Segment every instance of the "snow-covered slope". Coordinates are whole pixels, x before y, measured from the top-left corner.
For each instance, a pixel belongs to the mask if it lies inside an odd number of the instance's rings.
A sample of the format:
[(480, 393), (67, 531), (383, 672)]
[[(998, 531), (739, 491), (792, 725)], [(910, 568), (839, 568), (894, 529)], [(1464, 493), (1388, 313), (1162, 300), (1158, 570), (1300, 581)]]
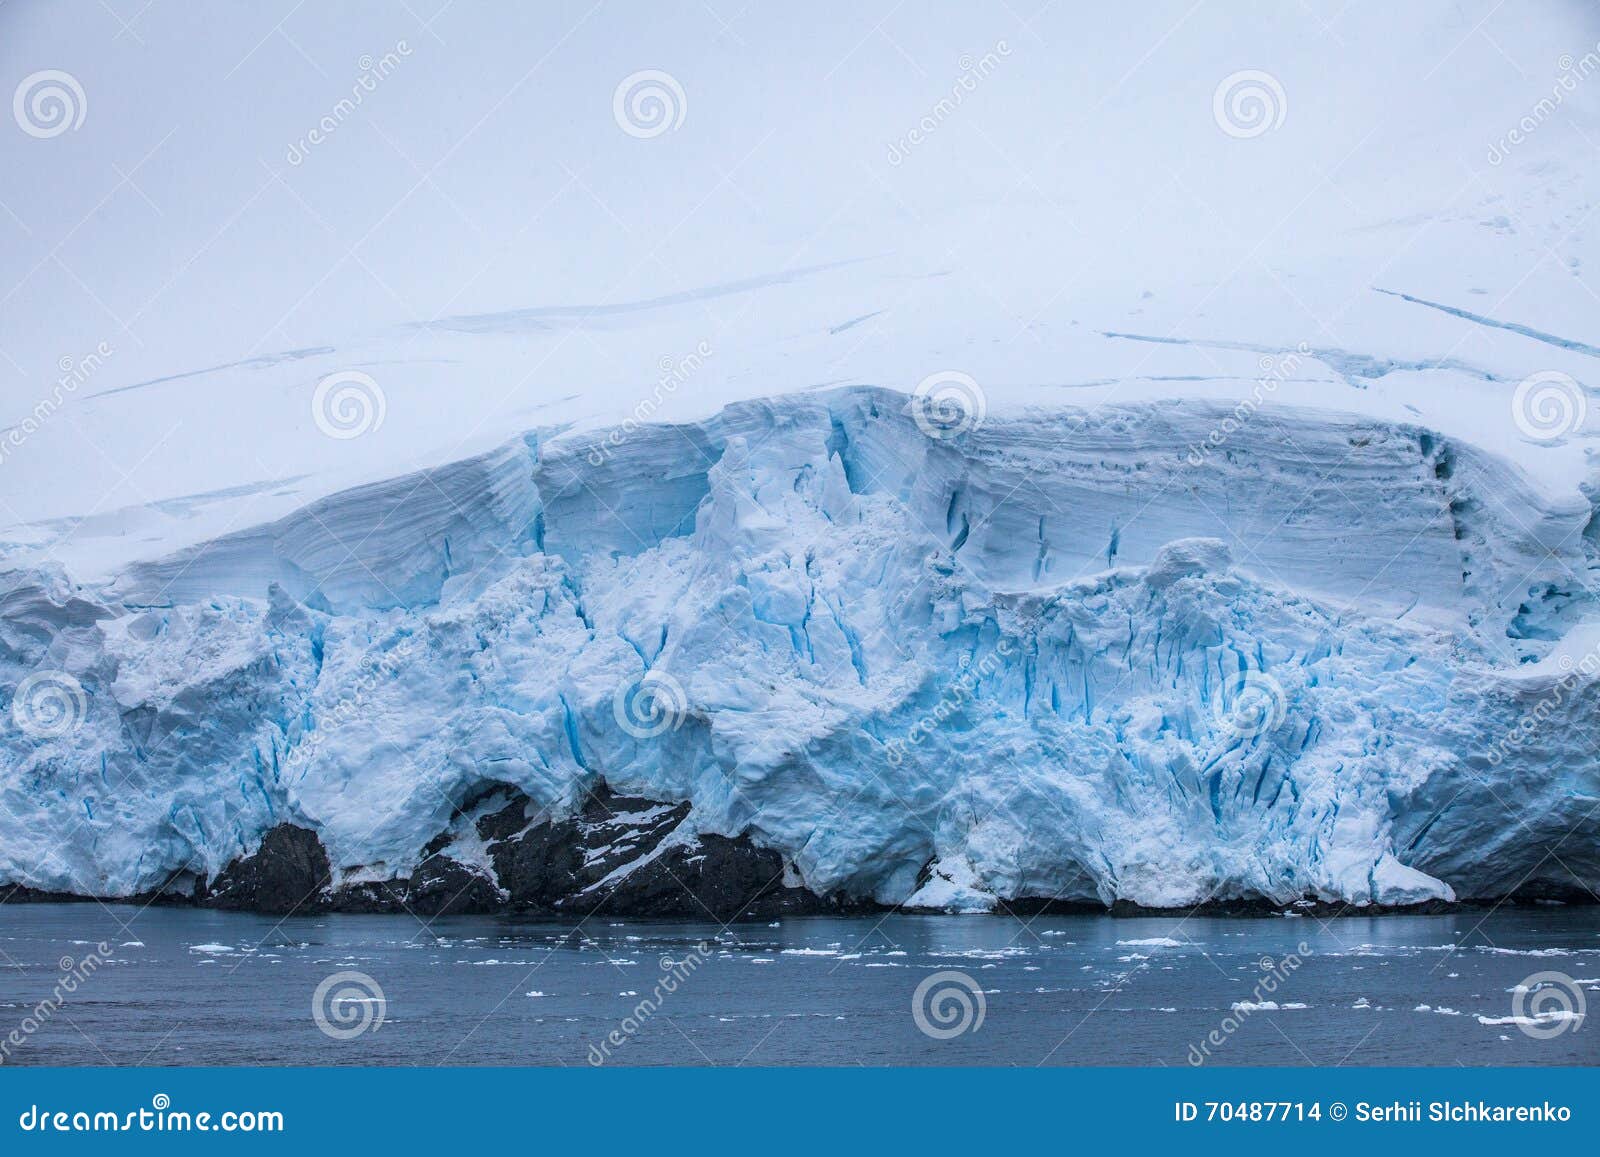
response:
[[(1599, 139), (1600, 20), (1560, 5), (1498, 19), (1492, 6), (1438, 4), (1310, 27), (1270, 9), (1246, 23), (1176, 9), (1146, 28), (1110, 14), (991, 27), (969, 16), (916, 33), (924, 63), (975, 48), (995, 62), (910, 153), (881, 153), (951, 88), (939, 74), (858, 88), (859, 69), (836, 74), (840, 105), (783, 104), (776, 178), (738, 172), (764, 139), (718, 88), (717, 60), (683, 49), (684, 131), (641, 142), (616, 127), (604, 85), (594, 148), (563, 182), (602, 202), (629, 238), (619, 255), (568, 216), (527, 225), (567, 272), (557, 283), (498, 278), (495, 303), (462, 286), (388, 315), (281, 320), (282, 354), (190, 319), (194, 358), (116, 341), (63, 391), (31, 375), (6, 385), (0, 574), (0, 884), (117, 896), (219, 874), (282, 823), (315, 831), (341, 882), (405, 878), (476, 803), (503, 785), (559, 816), (601, 781), (625, 796), (692, 805), (682, 832), (750, 836), (814, 891), (957, 909), (1027, 898), (1175, 905), (1243, 897), (1393, 903), (1600, 888), (1600, 347), (1591, 285)], [(772, 93), (816, 92), (825, 65), (876, 39), (870, 21), (776, 49), (781, 29), (747, 27), (739, 61), (767, 50)], [(1270, 68), (1288, 115), (1256, 137), (1212, 101), (1229, 72)], [(419, 134), (443, 82), (421, 50), (372, 100), (400, 91)], [(1508, 152), (1496, 142), (1546, 94), (1563, 53), (1577, 81)], [(684, 211), (733, 180), (771, 195), (707, 224)], [(1042, 108), (1081, 110), (1076, 148), (1031, 149)], [(332, 178), (358, 121), (278, 183)], [(588, 110), (581, 68), (540, 100)], [(39, 348), (98, 349), (65, 320)], [(497, 35), (465, 18), (445, 39), (489, 46)], [(634, 201), (638, 165), (659, 178), (660, 205)], [(481, 209), (492, 178), (451, 191)]]

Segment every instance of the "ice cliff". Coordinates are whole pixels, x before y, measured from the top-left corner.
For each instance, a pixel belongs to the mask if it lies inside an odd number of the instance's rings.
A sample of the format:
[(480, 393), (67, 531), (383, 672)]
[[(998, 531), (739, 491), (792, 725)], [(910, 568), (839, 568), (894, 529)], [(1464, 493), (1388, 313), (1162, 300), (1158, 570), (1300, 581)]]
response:
[(0, 575), (0, 691), (11, 708), (0, 736), (0, 883), (113, 897), (217, 876), (282, 823), (316, 832), (340, 881), (393, 879), (412, 871), (470, 803), (503, 786), (560, 816), (600, 781), (633, 797), (687, 804), (691, 834), (744, 835), (781, 856), (794, 883), (889, 903), (968, 909), (1020, 898), (1177, 905), (1244, 898), (1388, 904), (1600, 888), (1600, 604), (1600, 505), (1592, 481), (1553, 497), (1507, 458), (1416, 425), (1288, 406), (1215, 437), (1232, 407), (1203, 399), (1009, 408), (952, 437), (928, 435), (905, 394), (861, 386), (741, 402), (699, 421), (606, 431), (535, 430), (483, 455), (329, 495), (283, 517), (79, 582), (55, 565), (24, 565)]

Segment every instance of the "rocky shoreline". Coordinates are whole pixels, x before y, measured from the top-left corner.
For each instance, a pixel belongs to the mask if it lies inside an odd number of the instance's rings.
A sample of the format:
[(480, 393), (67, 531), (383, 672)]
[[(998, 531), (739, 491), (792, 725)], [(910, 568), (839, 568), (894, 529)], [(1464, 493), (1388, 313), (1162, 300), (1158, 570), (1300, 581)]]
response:
[[(20, 885), (0, 885), (0, 903), (94, 902), (200, 907), (284, 916), (335, 913), (410, 913), (425, 917), (475, 914), (700, 919), (728, 922), (785, 916), (890, 912), (897, 907), (839, 893), (825, 896), (809, 891), (776, 851), (759, 847), (749, 838), (694, 833), (685, 826), (691, 806), (618, 795), (602, 782), (565, 818), (545, 818), (520, 791), (500, 787), (458, 808), (450, 826), (425, 847), (421, 863), (406, 877), (335, 880), (327, 853), (315, 831), (285, 822), (269, 830), (256, 852), (237, 859), (212, 880), (175, 881), (163, 889), (129, 897), (101, 897), (41, 891)], [(1576, 888), (1561, 892), (1544, 887), (1527, 894), (1451, 902), (1432, 900), (1410, 905), (1356, 905), (1306, 898), (1287, 904), (1266, 899), (1224, 899), (1187, 907), (1149, 907), (1123, 900), (1111, 904), (1026, 897), (998, 901), (996, 914), (1029, 917), (1039, 915), (1314, 917), (1321, 919), (1392, 914), (1438, 914), (1482, 910), (1505, 905), (1594, 904), (1597, 898)]]
[[(688, 833), (683, 827), (691, 806), (618, 796), (602, 783), (566, 818), (541, 818), (525, 795), (511, 788), (491, 792), (458, 809), (450, 827), (423, 848), (424, 858), (407, 877), (336, 880), (326, 851), (314, 830), (284, 822), (269, 830), (256, 852), (237, 859), (211, 881), (194, 881), (115, 901), (194, 906), (277, 915), (410, 912), (422, 916), (474, 914), (592, 915), (730, 920), (875, 910), (878, 906), (839, 895), (819, 896), (805, 888), (777, 852), (757, 847), (750, 838)], [(0, 886), (0, 902), (61, 902), (95, 898)]]

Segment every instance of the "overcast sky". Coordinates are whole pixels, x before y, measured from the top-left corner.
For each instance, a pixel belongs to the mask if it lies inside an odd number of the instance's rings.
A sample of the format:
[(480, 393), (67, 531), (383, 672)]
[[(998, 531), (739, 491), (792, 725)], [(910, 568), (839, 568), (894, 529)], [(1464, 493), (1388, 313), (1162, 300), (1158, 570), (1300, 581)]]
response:
[[(0, 398), (25, 410), (55, 376), (57, 364), (108, 343), (118, 352), (97, 389), (366, 334), (388, 324), (483, 311), (628, 302), (812, 264), (896, 254), (960, 272), (1026, 317), (1030, 299), (1134, 297), (1253, 255), (1286, 266), (1336, 254), (1349, 232), (1448, 211), (1455, 195), (1483, 202), (1515, 168), (1487, 163), (1488, 129), (1507, 126), (1549, 91), (1563, 59), (1600, 41), (1600, 10), (1571, 0), (1529, 6), (1439, 5), (1387, 28), (1289, 5), (1166, 5), (1096, 14), (1070, 4), (837, 6), (804, 16), (721, 0), (668, 5), (412, 3), (337, 4), (10, 0), (0, 7), (0, 89), (15, 96), (0, 142)], [(1274, 131), (1246, 143), (1217, 129), (1213, 95), (1225, 72), (1266, 68), (1286, 94)], [(643, 69), (670, 74), (673, 125), (656, 136), (626, 132), (613, 111), (619, 83)], [(28, 80), (51, 70), (71, 76), (72, 127), (21, 123)], [(1552, 120), (1520, 159), (1588, 152), (1577, 113)], [(1593, 116), (1600, 82), (1567, 98)]]

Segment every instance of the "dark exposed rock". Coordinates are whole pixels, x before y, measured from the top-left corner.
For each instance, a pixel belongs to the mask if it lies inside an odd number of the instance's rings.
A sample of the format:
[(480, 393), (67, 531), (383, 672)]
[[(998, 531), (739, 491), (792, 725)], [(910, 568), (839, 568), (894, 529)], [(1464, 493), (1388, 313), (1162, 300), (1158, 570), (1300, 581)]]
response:
[(325, 901), (332, 911), (356, 913), (410, 913), (420, 917), (490, 913), (506, 909), (505, 898), (493, 882), (480, 873), (445, 855), (435, 854), (428, 857), (406, 878), (341, 885), (333, 890)]
[(0, 886), (0, 904), (55, 903), (80, 901), (89, 902), (91, 897), (39, 890), (20, 885), (13, 884)]
[(1509, 901), (1521, 905), (1542, 906), (1551, 904), (1562, 905), (1593, 905), (1600, 897), (1581, 885), (1575, 880), (1566, 886), (1553, 882), (1536, 882), (1523, 885), (1510, 894)]
[(1001, 900), (995, 910), (1021, 917), (1044, 915), (1107, 915), (1130, 918), (1198, 915), (1246, 918), (1255, 917), (1278, 917), (1292, 913), (1325, 921), (1343, 916), (1364, 917), (1387, 914), (1427, 915), (1454, 912), (1476, 907), (1477, 903), (1429, 900), (1407, 905), (1356, 904), (1307, 898), (1287, 904), (1263, 898), (1212, 899), (1198, 905), (1172, 907), (1146, 906), (1127, 900), (1117, 900), (1109, 907), (1093, 901), (1022, 897)]
[(749, 837), (695, 836), (679, 830), (690, 814), (688, 803), (668, 804), (617, 795), (603, 784), (590, 793), (574, 816), (549, 820), (532, 811), (525, 797), (514, 798), (505, 808), (478, 821), (478, 831), (488, 845), (500, 886), (508, 891), (512, 907), (525, 911), (730, 920), (788, 914), (835, 912), (846, 906), (840, 898), (822, 897), (785, 882), (785, 865), (779, 853), (757, 847)]
[(406, 885), (406, 907), (417, 915), (429, 916), (491, 912), (505, 907), (505, 899), (494, 883), (480, 873), (442, 853), (430, 856), (414, 870)]
[(503, 809), (478, 821), (478, 832), (488, 845), (497, 877), (517, 908), (549, 912), (599, 886), (611, 873), (655, 849), (688, 816), (689, 804), (670, 805), (619, 797), (602, 785), (586, 798), (577, 813), (565, 818), (549, 818), (538, 812), (520, 792)]
[(324, 909), (328, 905), (324, 893), (330, 882), (329, 859), (315, 831), (285, 823), (272, 828), (265, 836), (257, 852), (234, 861), (218, 877), (205, 896), (204, 903), (216, 908), (249, 910), (272, 914), (306, 913)]
[(345, 913), (376, 914), (398, 914), (406, 911), (405, 880), (384, 880), (341, 885), (332, 890), (325, 899), (328, 910)]
[(621, 879), (607, 894), (600, 910), (616, 914), (708, 918), (724, 921), (749, 918), (767, 918), (781, 914), (807, 914), (835, 912), (850, 906), (841, 898), (820, 897), (802, 887), (785, 885), (785, 865), (779, 853), (756, 847), (747, 835), (735, 838), (709, 834), (691, 844), (674, 847)]
[(176, 881), (169, 886), (141, 892), (126, 896), (107, 896), (84, 892), (63, 892), (40, 890), (21, 885), (11, 884), (0, 885), (0, 904), (69, 903), (122, 903), (142, 907), (156, 905), (172, 907), (193, 906), (198, 900), (192, 881), (185, 887), (182, 881)]
[[(281, 914), (326, 912), (411, 912), (419, 916), (515, 911), (536, 914), (608, 915), (728, 920), (867, 908), (842, 897), (820, 897), (790, 881), (780, 854), (757, 846), (749, 836), (697, 835), (683, 828), (691, 806), (619, 796), (602, 784), (585, 797), (575, 814), (552, 818), (536, 810), (521, 791), (504, 788), (477, 796), (457, 810), (450, 826), (423, 849), (424, 859), (408, 877), (331, 886), (328, 857), (314, 831), (284, 823), (270, 831), (257, 851), (234, 862), (197, 899), (208, 906)], [(495, 877), (452, 856), (451, 849), (466, 834), (487, 847)]]

